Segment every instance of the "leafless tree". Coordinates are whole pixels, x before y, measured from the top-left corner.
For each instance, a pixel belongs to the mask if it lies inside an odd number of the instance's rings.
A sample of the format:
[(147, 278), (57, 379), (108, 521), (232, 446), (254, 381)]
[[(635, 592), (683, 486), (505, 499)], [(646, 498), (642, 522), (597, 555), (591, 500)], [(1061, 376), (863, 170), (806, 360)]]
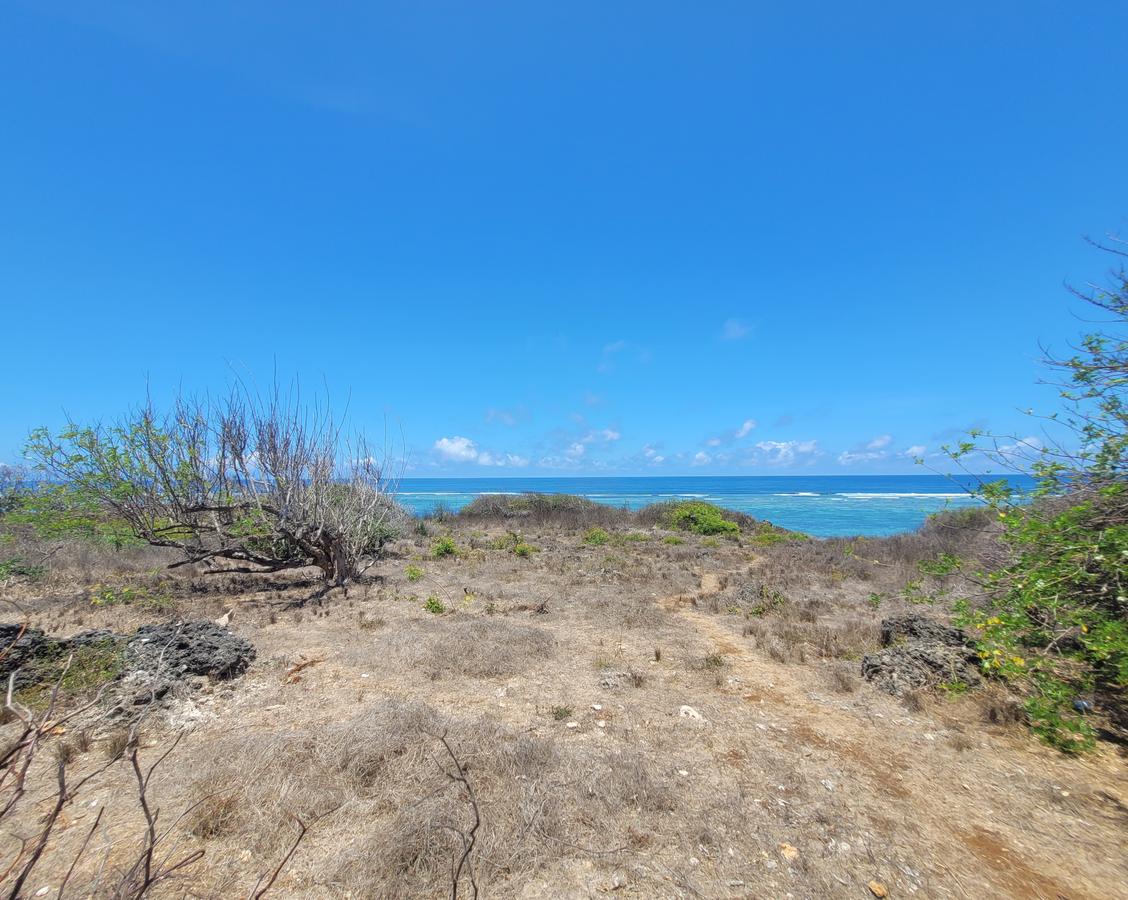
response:
[(158, 412), (151, 402), (115, 423), (84, 426), (72, 422), (57, 434), (41, 428), (32, 434), (28, 450), (44, 472), (103, 504), (145, 542), (182, 551), (185, 559), (173, 565), (229, 560), (244, 564), (243, 571), (276, 571), (312, 565), (319, 567), (327, 584), (340, 586), (361, 574), (406, 517), (394, 500), (393, 481), (386, 476), (388, 445), (376, 449), (361, 435), (348, 435), (327, 402), (304, 404), (296, 387), (283, 392), (277, 385), (265, 397), (240, 384), (224, 400), (196, 400), (180, 395), (167, 412)]

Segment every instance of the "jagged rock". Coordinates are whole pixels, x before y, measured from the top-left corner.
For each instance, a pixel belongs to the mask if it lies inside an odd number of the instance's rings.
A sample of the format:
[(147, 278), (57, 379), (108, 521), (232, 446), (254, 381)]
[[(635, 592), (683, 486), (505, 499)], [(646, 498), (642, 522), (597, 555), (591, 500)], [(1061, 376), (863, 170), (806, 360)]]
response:
[(967, 636), (962, 630), (948, 626), (918, 614), (908, 615), (883, 619), (881, 626), (881, 638), (883, 646), (891, 646), (901, 640), (912, 643), (939, 644), (950, 646), (965, 646), (969, 643)]
[(157, 674), (167, 674), (177, 678), (206, 675), (218, 679), (230, 679), (243, 673), (255, 657), (254, 648), (249, 642), (212, 622), (205, 621), (141, 626), (129, 641), (126, 652), (127, 670), (139, 670)]
[(44, 656), (52, 642), (41, 629), (29, 628), (24, 629), (20, 624), (0, 624), (0, 653), (4, 654), (0, 660), (0, 675), (6, 683), (13, 672), (17, 673), (17, 684), (25, 683), (27, 673), (34, 662)]
[(899, 696), (909, 689), (956, 681), (975, 686), (981, 681), (978, 670), (978, 656), (964, 632), (918, 615), (908, 615), (884, 620), (881, 627), (882, 642), (885, 648), (874, 654), (868, 654), (862, 659), (861, 672), (864, 678), (889, 693)]
[(17, 687), (24, 687), (55, 679), (68, 655), (104, 651), (123, 654), (119, 679), (126, 693), (139, 698), (136, 702), (149, 702), (166, 694), (177, 684), (193, 676), (207, 676), (218, 679), (228, 679), (241, 674), (256, 656), (250, 643), (212, 622), (189, 622), (142, 626), (134, 635), (121, 635), (108, 630), (87, 631), (68, 638), (50, 636), (35, 628), (23, 628), (17, 624), (0, 624), (0, 677), (6, 680), (15, 672)]

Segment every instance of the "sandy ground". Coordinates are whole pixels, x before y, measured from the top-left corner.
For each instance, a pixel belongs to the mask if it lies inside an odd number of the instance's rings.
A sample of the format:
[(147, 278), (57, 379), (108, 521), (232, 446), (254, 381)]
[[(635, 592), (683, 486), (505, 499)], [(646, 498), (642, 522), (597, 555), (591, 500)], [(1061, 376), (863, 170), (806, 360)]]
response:
[[(857, 680), (858, 655), (872, 645), (881, 610), (864, 601), (876, 585), (835, 569), (787, 582), (784, 607), (752, 618), (731, 598), (760, 572), (783, 570), (767, 556), (792, 551), (685, 536), (682, 544), (664, 544), (665, 531), (637, 529), (607, 546), (586, 546), (579, 532), (548, 527), (523, 534), (539, 551), (524, 559), (500, 547), (504, 527), (446, 524), (464, 552), (457, 558), (431, 559), (432, 534), (401, 542), (376, 571), (377, 581), (298, 606), (311, 589), (280, 577), (232, 579), (206, 590), (193, 575), (162, 585), (175, 596), (173, 609), (91, 609), (81, 585), (18, 589), (39, 625), (63, 632), (158, 619), (230, 616), (230, 627), (254, 643), (259, 658), (243, 678), (198, 689), (145, 727), (143, 759), (154, 760), (180, 728), (186, 734), (151, 782), (168, 834), (161, 848), (171, 862), (200, 849), (204, 857), (156, 886), (155, 896), (243, 897), (283, 859), (303, 821), (310, 828), (273, 886), (271, 896), (316, 897), (451, 896), (451, 873), (476, 810), (481, 822), (470, 861), (482, 897), (890, 897), (1106, 898), (1128, 895), (1128, 768), (1113, 745), (1074, 759), (1038, 745), (1021, 727), (988, 725), (981, 695), (915, 697), (907, 704)], [(141, 822), (132, 772), (119, 762), (90, 782), (68, 807), (26, 895), (52, 897), (100, 808), (102, 821), (68, 884), (68, 895), (103, 894), (137, 851)], [(28, 810), (8, 827), (3, 851), (11, 856), (51, 799), (49, 761), (44, 755)], [(91, 747), (71, 762), (72, 780), (107, 764), (104, 747), (117, 725), (93, 721)], [(797, 622), (814, 635), (834, 628), (835, 646), (794, 636)], [(472, 791), (451, 779), (455, 759), (462, 764)], [(416, 582), (405, 577), (409, 564), (424, 571)], [(108, 577), (139, 580), (136, 571)], [(446, 734), (453, 759), (437, 739)]]

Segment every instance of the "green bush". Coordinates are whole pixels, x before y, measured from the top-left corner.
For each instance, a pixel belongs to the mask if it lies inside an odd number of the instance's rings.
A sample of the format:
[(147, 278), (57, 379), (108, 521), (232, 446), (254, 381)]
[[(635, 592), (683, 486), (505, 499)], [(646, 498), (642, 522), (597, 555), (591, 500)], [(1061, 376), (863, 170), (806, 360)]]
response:
[(512, 548), (514, 554), (525, 559), (540, 550), (524, 541), (519, 541)]
[(686, 501), (673, 504), (668, 513), (668, 523), (672, 527), (703, 535), (719, 535), (734, 536), (740, 533), (740, 527), (736, 522), (725, 518), (724, 511), (718, 506), (702, 501)]
[(683, 538), (676, 535), (669, 535), (662, 539), (664, 544), (671, 545), (680, 545), (685, 543)]
[(423, 608), (430, 613), (438, 615), (442, 614), (446, 611), (446, 607), (441, 600), (434, 596), (429, 596), (425, 602)]
[(410, 563), (405, 569), (405, 576), (409, 582), (416, 582), (420, 580), (424, 577), (424, 570), (420, 567)]
[(610, 542), (611, 538), (610, 534), (604, 529), (599, 527), (594, 527), (585, 532), (583, 539), (583, 543), (593, 546), (599, 546), (604, 545)]

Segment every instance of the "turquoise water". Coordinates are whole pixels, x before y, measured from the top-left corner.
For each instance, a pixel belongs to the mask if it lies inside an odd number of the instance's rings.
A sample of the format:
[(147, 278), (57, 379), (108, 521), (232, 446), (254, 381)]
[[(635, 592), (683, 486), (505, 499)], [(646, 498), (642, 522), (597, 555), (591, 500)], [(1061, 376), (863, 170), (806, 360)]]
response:
[[(572, 478), (406, 478), (399, 485), (398, 500), (415, 513), (427, 514), (440, 505), (456, 511), (481, 494), (564, 493), (583, 496), (598, 502), (635, 509), (660, 500), (701, 499), (741, 511), (783, 527), (822, 537), (862, 535), (880, 537), (916, 529), (935, 511), (977, 505), (964, 489), (975, 481), (970, 477), (954, 479), (938, 475), (878, 476), (834, 476), (620, 477)], [(1018, 488), (1031, 484), (1028, 479), (1010, 478)]]

